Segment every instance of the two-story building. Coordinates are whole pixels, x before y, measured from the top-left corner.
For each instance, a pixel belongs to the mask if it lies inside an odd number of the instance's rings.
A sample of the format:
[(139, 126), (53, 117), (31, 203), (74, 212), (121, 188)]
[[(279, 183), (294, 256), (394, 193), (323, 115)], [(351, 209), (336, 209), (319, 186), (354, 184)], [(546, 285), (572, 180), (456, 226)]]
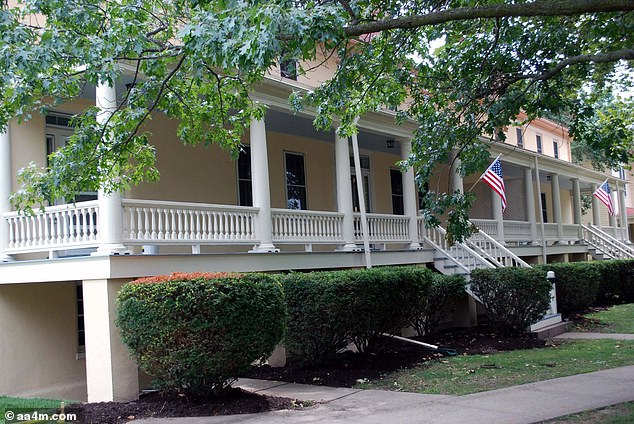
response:
[[(359, 118), (357, 140), (340, 139), (333, 131), (315, 131), (310, 110), (295, 116), (286, 102), (291, 91), (309, 89), (328, 77), (328, 68), (321, 67), (300, 76), (274, 69), (252, 95), (268, 107), (264, 119), (253, 121), (240, 158), (235, 161), (214, 145), (207, 148), (183, 145), (176, 137), (176, 123), (157, 113), (148, 124), (156, 148), (161, 179), (157, 184), (143, 184), (119, 194), (83, 193), (74, 203), (59, 201), (30, 217), (12, 210), (7, 198), (17, 188), (16, 172), (31, 161), (46, 166), (47, 155), (63, 145), (72, 131), (68, 118), (94, 104), (108, 112), (127, 89), (125, 77), (114, 86), (88, 87), (82, 97), (21, 124), (13, 121), (0, 135), (0, 257), (4, 261), (0, 265), (0, 394), (27, 396), (49, 396), (94, 401), (133, 399), (146, 381), (129, 358), (113, 322), (116, 294), (121, 285), (134, 278), (173, 272), (222, 271), (281, 271), (363, 267), (369, 259), (373, 265), (426, 264), (448, 273), (447, 261), (467, 273), (470, 266), (451, 256), (453, 247), (447, 245), (441, 229), (426, 229), (419, 212), (418, 193), (412, 169), (402, 172), (396, 162), (409, 156), (414, 123), (395, 124), (394, 111), (378, 111)], [(628, 248), (627, 216), (608, 217), (607, 209), (590, 195), (608, 177), (620, 210), (634, 206), (624, 178), (604, 174), (571, 162), (570, 139), (565, 128), (545, 119), (508, 129), (507, 141), (492, 146), (491, 158), (501, 155), (508, 206), (503, 213), (499, 197), (478, 180), (479, 175), (449, 178), (450, 166), (439, 167), (429, 186), (473, 191), (477, 197), (471, 219), (482, 231), (465, 248), (476, 262), (510, 264), (518, 259), (530, 263), (585, 260), (592, 256), (614, 256)], [(351, 141), (359, 144), (359, 167), (354, 165)], [(366, 257), (362, 247), (365, 238), (371, 247)], [(363, 202), (367, 214), (359, 213)]]

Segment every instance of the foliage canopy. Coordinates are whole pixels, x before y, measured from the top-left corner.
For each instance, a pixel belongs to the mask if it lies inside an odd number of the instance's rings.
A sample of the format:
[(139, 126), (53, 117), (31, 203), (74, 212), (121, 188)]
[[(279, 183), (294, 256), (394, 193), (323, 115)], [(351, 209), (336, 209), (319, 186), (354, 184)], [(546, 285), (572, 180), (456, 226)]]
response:
[[(616, 90), (627, 90), (632, 81), (631, 67), (634, 56), (634, 3), (628, 0), (550, 0), (503, 2), (496, 0), (320, 0), (316, 1), (262, 0), (127, 0), (109, 1), (11, 0), (0, 5), (0, 129), (12, 118), (28, 119), (34, 111), (44, 112), (67, 100), (79, 97), (86, 86), (119, 81), (124, 72), (133, 77), (116, 113), (104, 124), (98, 124), (94, 108), (75, 118), (77, 130), (68, 146), (53, 156), (46, 174), (33, 167), (22, 171), (28, 189), (17, 194), (14, 200), (21, 208), (99, 187), (112, 192), (158, 176), (154, 150), (142, 125), (157, 110), (179, 120), (178, 134), (186, 144), (215, 143), (237, 155), (241, 138), (252, 117), (261, 116), (264, 108), (250, 97), (254, 85), (263, 79), (267, 70), (283, 60), (314, 60), (322, 55), (337, 57), (340, 64), (333, 77), (312, 92), (296, 92), (289, 101), (295, 110), (317, 104), (316, 127), (329, 130), (336, 118), (342, 135), (355, 133), (354, 118), (382, 107), (402, 105), (406, 98), (412, 98), (396, 119), (416, 121), (411, 161), (422, 184), (428, 181), (433, 165), (453, 158), (458, 151), (463, 175), (481, 170), (488, 158), (487, 144), (502, 141), (501, 129), (513, 123), (522, 109), (530, 120), (543, 115), (568, 123), (581, 155), (590, 153), (596, 163), (611, 167), (629, 162), (633, 155), (632, 99), (607, 99)], [(462, 211), (468, 200), (445, 198), (446, 208)], [(442, 46), (432, 51), (429, 43), (442, 39)], [(451, 191), (446, 187), (436, 187), (435, 192)], [(457, 223), (465, 216), (458, 212)]]

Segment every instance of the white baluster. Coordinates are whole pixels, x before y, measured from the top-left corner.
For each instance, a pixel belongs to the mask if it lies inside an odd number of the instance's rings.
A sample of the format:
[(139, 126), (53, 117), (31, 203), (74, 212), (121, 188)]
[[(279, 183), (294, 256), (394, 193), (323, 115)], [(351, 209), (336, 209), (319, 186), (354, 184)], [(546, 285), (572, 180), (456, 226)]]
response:
[(157, 226), (156, 217), (157, 209), (153, 207), (148, 209), (151, 217), (151, 228), (150, 237), (153, 241), (157, 239)]

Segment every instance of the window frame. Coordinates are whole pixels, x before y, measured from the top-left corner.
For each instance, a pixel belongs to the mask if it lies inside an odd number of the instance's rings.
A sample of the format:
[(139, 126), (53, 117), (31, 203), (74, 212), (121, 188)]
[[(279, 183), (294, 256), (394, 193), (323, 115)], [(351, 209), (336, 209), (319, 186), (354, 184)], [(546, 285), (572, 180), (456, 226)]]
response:
[[(240, 151), (238, 159), (236, 161), (236, 172), (237, 194), (238, 206), (253, 207), (252, 185), (253, 177), (251, 167), (251, 156), (250, 145), (245, 145), (241, 147), (244, 149)], [(243, 157), (243, 152), (248, 154), (249, 162), (249, 168), (250, 178), (241, 178), (240, 173), (240, 158)], [(241, 198), (241, 192), (240, 183), (242, 182), (247, 182), (250, 188), (251, 195), (250, 198), (251, 204), (243, 204), (243, 200), (248, 200)]]
[(516, 128), (516, 135), (517, 143), (517, 147), (522, 148), (524, 148), (524, 138), (523, 129), (521, 128)]
[[(309, 210), (308, 203), (308, 185), (306, 169), (306, 161), (305, 154), (297, 152), (289, 151), (283, 151), (284, 167), (285, 194), (285, 205), (286, 209), (295, 210)], [(289, 186), (287, 166), (287, 155), (291, 155), (298, 156), (302, 158), (303, 175), (304, 185), (295, 184), (291, 184), (290, 187), (303, 187), (305, 200), (305, 205), (299, 205), (301, 206), (305, 206), (298, 209), (292, 208), (294, 209), (289, 208)]]
[[(389, 168), (390, 182), (391, 193), (392, 207), (392, 214), (397, 215), (405, 215), (404, 202), (404, 194), (403, 175), (402, 171), (396, 168)], [(400, 182), (401, 193), (394, 193), (394, 176), (398, 173), (399, 184)], [(400, 213), (395, 210), (395, 200), (400, 201)]]
[(559, 159), (559, 149), (558, 142), (557, 140), (553, 140), (553, 157), (557, 159)]
[(536, 152), (541, 154), (542, 152), (543, 154), (543, 138), (541, 134), (536, 134)]

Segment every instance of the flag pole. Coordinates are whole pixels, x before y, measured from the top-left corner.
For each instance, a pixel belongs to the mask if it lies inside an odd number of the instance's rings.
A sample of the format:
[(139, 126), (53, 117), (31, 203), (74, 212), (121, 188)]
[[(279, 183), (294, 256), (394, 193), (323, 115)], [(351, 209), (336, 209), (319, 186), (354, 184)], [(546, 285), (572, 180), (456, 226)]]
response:
[(468, 191), (469, 194), (481, 180), (482, 178), (489, 170), (497, 160), (501, 157), (501, 152), (496, 158), (495, 160), (491, 162), (491, 163), (487, 168), (481, 175), (478, 180), (474, 183)]

